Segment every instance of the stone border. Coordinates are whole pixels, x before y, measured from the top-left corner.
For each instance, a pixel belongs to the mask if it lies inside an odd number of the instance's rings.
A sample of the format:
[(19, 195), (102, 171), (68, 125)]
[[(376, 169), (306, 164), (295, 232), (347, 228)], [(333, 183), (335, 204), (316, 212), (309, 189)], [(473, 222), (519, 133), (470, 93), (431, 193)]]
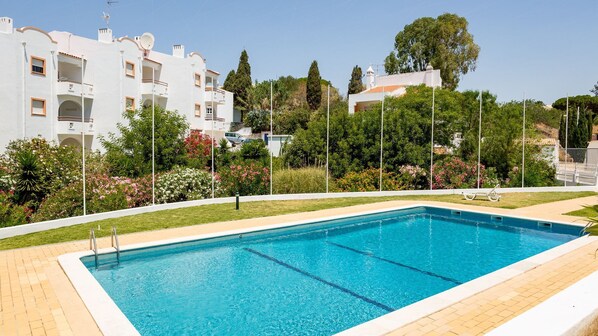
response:
[[(430, 314), (454, 304), (547, 262), (595, 241), (598, 237), (590, 237), (584, 236), (480, 277), (402, 308), (346, 330), (338, 334), (343, 336), (356, 335), (383, 335)], [(106, 335), (139, 335), (134, 327), (101, 286), (82, 263), (80, 258), (93, 255), (93, 251), (83, 251), (58, 256), (58, 261), (90, 312), (102, 332)], [(123, 246), (120, 251), (125, 251), (212, 238), (291, 227), (320, 222), (378, 213), (422, 207), (438, 208), (447, 210), (459, 209), (458, 204), (454, 207), (431, 205), (423, 203), (416, 203), (410, 205), (395, 207), (391, 207), (381, 210), (364, 211), (348, 214), (262, 226), (204, 234)], [(535, 221), (546, 221), (546, 219), (540, 219), (523, 216), (514, 216), (474, 210), (465, 209), (461, 211), (489, 215), (497, 215)], [(115, 252), (111, 247), (99, 250), (101, 254)], [(571, 226), (582, 226), (560, 221), (550, 221), (554, 223)]]
[[(175, 209), (213, 204), (235, 203), (235, 197), (228, 197), (223, 198), (207, 199), (154, 205), (94, 214), (20, 225), (11, 227), (0, 228), (0, 239), (8, 238), (21, 235), (63, 227), (87, 223), (105, 219), (116, 218), (164, 210)], [(453, 195), (490, 189), (453, 189), (431, 190), (388, 191), (376, 192), (353, 192), (331, 193), (293, 194), (248, 196), (239, 197), (241, 202), (267, 201), (324, 199), (337, 198), (368, 197), (401, 196), (428, 195)], [(598, 192), (597, 186), (577, 186), (575, 187), (544, 187), (522, 188), (502, 188), (500, 193), (539, 192), (578, 192), (589, 191)]]

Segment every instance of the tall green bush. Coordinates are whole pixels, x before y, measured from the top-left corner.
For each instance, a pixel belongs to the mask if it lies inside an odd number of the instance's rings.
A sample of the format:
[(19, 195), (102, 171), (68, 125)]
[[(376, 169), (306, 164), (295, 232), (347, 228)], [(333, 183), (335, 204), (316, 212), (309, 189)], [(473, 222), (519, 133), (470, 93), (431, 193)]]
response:
[(220, 194), (222, 196), (234, 196), (237, 191), (241, 196), (256, 195), (261, 195), (269, 193), (270, 181), (269, 169), (264, 166), (251, 161), (240, 164), (236, 164), (220, 169), (218, 173), (221, 185)]
[[(273, 193), (277, 194), (317, 193), (321, 193), (326, 192), (326, 173), (325, 169), (310, 167), (294, 169), (284, 169), (273, 172)], [(333, 180), (330, 178), (329, 185), (329, 189), (334, 190)]]
[(177, 165), (183, 165), (187, 163), (187, 158), (184, 140), (189, 128), (184, 116), (174, 111), (168, 111), (156, 105), (153, 113), (151, 107), (145, 107), (139, 110), (127, 111), (122, 115), (125, 122), (117, 124), (118, 133), (109, 133), (107, 137), (100, 137), (100, 141), (106, 150), (106, 158), (110, 165), (110, 171), (112, 175), (119, 176), (138, 177), (152, 173), (152, 114), (154, 114), (155, 136), (155, 168), (157, 172), (170, 170)]

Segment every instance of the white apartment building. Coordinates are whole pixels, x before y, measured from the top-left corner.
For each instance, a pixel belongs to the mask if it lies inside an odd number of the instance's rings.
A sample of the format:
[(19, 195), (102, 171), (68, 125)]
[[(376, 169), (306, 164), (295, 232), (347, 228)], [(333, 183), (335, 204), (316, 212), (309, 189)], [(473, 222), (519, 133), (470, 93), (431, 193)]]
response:
[(185, 54), (184, 45), (173, 45), (172, 55), (142, 48), (139, 37), (114, 37), (110, 28), (99, 29), (97, 40), (59, 31), (46, 32), (36, 27), (13, 28), (13, 20), (3, 16), (0, 20), (0, 72), (3, 76), (0, 86), (0, 150), (4, 150), (10, 140), (40, 136), (65, 145), (81, 146), (82, 134), (85, 134), (85, 148), (102, 150), (98, 136), (117, 131), (116, 124), (123, 121), (122, 114), (127, 109), (136, 108), (153, 103), (169, 110), (175, 110), (186, 118), (191, 129), (208, 130), (227, 131), (233, 118), (233, 94), (218, 88), (218, 73), (206, 68), (206, 60), (197, 52)]
[(358, 111), (362, 111), (375, 104), (380, 102), (384, 97), (389, 96), (397, 97), (406, 93), (406, 87), (411, 86), (416, 86), (424, 84), (429, 87), (442, 87), (442, 80), (440, 74), (440, 70), (435, 70), (429, 65), (425, 71), (380, 76), (376, 76), (371, 66), (366, 70), (366, 90), (357, 94), (351, 94), (348, 98), (348, 113), (352, 114)]

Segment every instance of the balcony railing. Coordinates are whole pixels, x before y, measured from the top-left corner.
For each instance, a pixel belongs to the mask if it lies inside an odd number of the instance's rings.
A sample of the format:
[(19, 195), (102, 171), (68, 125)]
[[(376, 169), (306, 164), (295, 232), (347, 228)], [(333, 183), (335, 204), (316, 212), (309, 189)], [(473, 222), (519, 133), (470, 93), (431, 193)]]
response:
[(56, 126), (56, 130), (58, 134), (80, 134), (83, 128), (86, 134), (94, 134), (94, 122), (93, 118), (85, 118), (83, 123), (81, 123), (82, 118), (79, 116), (58, 116), (58, 122)]
[[(64, 121), (77, 122), (81, 122), (82, 118), (79, 116), (60, 116), (59, 114), (58, 119), (58, 121)], [(86, 118), (85, 117), (84, 122), (89, 123), (93, 123), (93, 118)]]
[(142, 79), (142, 94), (146, 95), (150, 95), (153, 93), (156, 95), (164, 97), (168, 97), (168, 83), (162, 82), (157, 80), (147, 79)]
[(75, 81), (67, 79), (59, 79), (57, 86), (57, 95), (81, 96), (82, 90), (85, 97), (89, 98), (93, 98), (94, 94), (93, 85), (85, 83), (82, 83)]

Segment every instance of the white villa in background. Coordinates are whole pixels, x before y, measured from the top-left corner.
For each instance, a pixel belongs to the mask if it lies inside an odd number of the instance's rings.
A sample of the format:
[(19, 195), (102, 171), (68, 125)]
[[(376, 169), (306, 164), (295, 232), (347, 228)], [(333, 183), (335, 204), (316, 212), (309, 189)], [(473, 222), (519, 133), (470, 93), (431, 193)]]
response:
[(123, 121), (122, 114), (125, 110), (152, 104), (152, 96), (156, 105), (183, 114), (192, 129), (205, 130), (227, 131), (233, 119), (233, 94), (217, 87), (219, 72), (207, 69), (205, 59), (197, 52), (185, 54), (184, 45), (174, 45), (171, 55), (141, 48), (139, 37), (126, 37), (114, 38), (111, 29), (99, 29), (97, 40), (59, 31), (46, 32), (34, 27), (13, 28), (13, 19), (4, 16), (0, 20), (0, 72), (2, 76), (0, 83), (0, 152), (12, 140), (39, 136), (65, 144), (80, 146), (83, 131), (85, 135), (85, 147), (91, 149), (102, 149), (98, 136), (117, 131), (116, 124)]
[(365, 110), (370, 106), (380, 102), (386, 96), (398, 97), (406, 93), (406, 87), (411, 86), (418, 86), (424, 84), (429, 87), (441, 87), (442, 81), (440, 74), (440, 70), (435, 70), (429, 65), (425, 71), (380, 76), (376, 76), (371, 66), (366, 70), (366, 90), (357, 94), (350, 94), (348, 98), (348, 110), (349, 114)]

